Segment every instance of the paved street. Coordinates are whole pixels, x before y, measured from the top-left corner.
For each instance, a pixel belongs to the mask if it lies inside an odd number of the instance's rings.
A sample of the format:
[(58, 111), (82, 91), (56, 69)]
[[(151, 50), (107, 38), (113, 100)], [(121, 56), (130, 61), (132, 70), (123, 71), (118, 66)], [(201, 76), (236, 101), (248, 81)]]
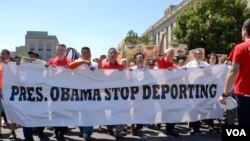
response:
[[(203, 124), (201, 129), (202, 133), (203, 134), (197, 135), (189, 135), (188, 129), (188, 125), (186, 124), (177, 124), (177, 128), (181, 135), (180, 137), (174, 137), (165, 135), (165, 125), (161, 124), (164, 125), (160, 130), (153, 130), (146, 127), (143, 128), (143, 131), (141, 136), (140, 137), (134, 136), (132, 136), (131, 132), (129, 129), (126, 133), (125, 131), (126, 135), (122, 140), (123, 141), (174, 141), (221, 141), (220, 128), (220, 127), (217, 123), (215, 127), (216, 131), (212, 133), (208, 131), (207, 127), (208, 126)], [(107, 131), (105, 126), (102, 126), (97, 128), (97, 126), (94, 130), (93, 137), (93, 141), (112, 141), (116, 139), (113, 136), (107, 135)], [(67, 134), (65, 135), (66, 141), (80, 141), (84, 140), (80, 135), (79, 128), (75, 127), (70, 127), (68, 130)], [(34, 140), (37, 141), (41, 140), (42, 141), (56, 141), (53, 134), (53, 129), (49, 128), (45, 128), (45, 136), (43, 139), (39, 139), (37, 135), (35, 133), (34, 136)], [(9, 140), (8, 137), (10, 133), (9, 127), (8, 125), (4, 125), (2, 129), (3, 139), (1, 140)], [(20, 127), (16, 130), (17, 136), (17, 137), (16, 141), (20, 141), (24, 139), (22, 132), (22, 128)]]

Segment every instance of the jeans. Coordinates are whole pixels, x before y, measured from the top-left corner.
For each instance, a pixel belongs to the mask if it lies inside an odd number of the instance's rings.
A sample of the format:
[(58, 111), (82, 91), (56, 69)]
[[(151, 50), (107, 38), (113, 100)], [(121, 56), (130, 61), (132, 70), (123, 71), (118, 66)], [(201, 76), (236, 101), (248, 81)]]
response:
[(32, 127), (23, 127), (23, 133), (25, 140), (26, 141), (33, 141), (33, 132)]
[(239, 125), (249, 125), (250, 123), (250, 119), (249, 121), (250, 117), (250, 95), (248, 96), (244, 96), (236, 95), (236, 100), (238, 104), (237, 110), (238, 122)]
[(85, 126), (83, 127), (79, 127), (81, 132), (86, 135), (91, 136), (93, 131), (93, 126)]

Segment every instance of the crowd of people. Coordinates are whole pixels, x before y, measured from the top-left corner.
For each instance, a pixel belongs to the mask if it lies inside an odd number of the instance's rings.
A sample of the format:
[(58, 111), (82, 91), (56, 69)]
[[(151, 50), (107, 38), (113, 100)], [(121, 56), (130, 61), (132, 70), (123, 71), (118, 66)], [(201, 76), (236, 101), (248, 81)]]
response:
[[(192, 52), (193, 60), (186, 62), (185, 59), (180, 59), (176, 62), (174, 61), (175, 53), (173, 49), (169, 48), (164, 51), (162, 46), (163, 40), (161, 40), (159, 45), (158, 60), (149, 59), (151, 60), (145, 60), (145, 55), (142, 53), (138, 53), (134, 55), (134, 62), (130, 62), (124, 57), (120, 62), (117, 60), (118, 54), (117, 50), (114, 48), (109, 48), (107, 55), (102, 55), (98, 58), (92, 60), (91, 49), (88, 47), (82, 47), (80, 59), (75, 60), (71, 60), (65, 57), (66, 49), (66, 45), (60, 43), (56, 48), (56, 57), (52, 58), (47, 62), (39, 59), (39, 54), (34, 51), (28, 51), (29, 58), (34, 58), (36, 62), (44, 64), (47, 67), (56, 67), (58, 66), (73, 69), (80, 67), (94, 71), (96, 69), (116, 69), (121, 70), (128, 69), (132, 71), (138, 71), (142, 72), (148, 69), (166, 69), (171, 70), (176, 69), (203, 68), (221, 63), (218, 57), (215, 53), (210, 54), (207, 58), (203, 58), (203, 53), (201, 50), (197, 49)], [(247, 68), (243, 74), (250, 72), (246, 64), (246, 63), (250, 55), (250, 39), (249, 35), (250, 31), (250, 20), (247, 20), (244, 24), (242, 30), (242, 36), (245, 42), (234, 48), (234, 52), (230, 54), (229, 60), (232, 65), (227, 80), (226, 87), (223, 94), (220, 98), (220, 102), (225, 104), (225, 97), (229, 96), (230, 89), (237, 76), (235, 75), (242, 69)], [(215, 132), (214, 125), (214, 120), (218, 120), (221, 123), (220, 119), (208, 119), (204, 121), (195, 121), (189, 123), (190, 129), (190, 134), (192, 135), (201, 133), (201, 123), (207, 123), (210, 132)], [(249, 97), (250, 93), (249, 88), (244, 88), (244, 91), (241, 91), (241, 82), (247, 83), (250, 79), (238, 78), (236, 82), (239, 85), (236, 90), (238, 99), (244, 103), (249, 105)], [(123, 130), (128, 125), (107, 125), (108, 133), (106, 134), (114, 135), (118, 139), (124, 135)], [(239, 118), (238, 121), (239, 124), (249, 124), (248, 117), (249, 119), (249, 114), (245, 116), (241, 114), (249, 113), (250, 108), (246, 109), (241, 107), (237, 113)], [(177, 137), (180, 135), (178, 131), (175, 127), (176, 123), (166, 123), (166, 135)], [(2, 79), (2, 64), (12, 61), (10, 57), (10, 52), (6, 49), (1, 50), (1, 63), (0, 68), (1, 72), (0, 79)], [(91, 140), (91, 136), (93, 131), (93, 126), (83, 126), (79, 128), (85, 140)], [(54, 134), (56, 139), (64, 139), (64, 136), (67, 131), (67, 127), (54, 127)], [(26, 141), (33, 141), (33, 129), (30, 127), (23, 127), (23, 133)], [(235, 124), (235, 115), (234, 117), (235, 110), (226, 111), (226, 118), (231, 120), (226, 121), (227, 124)], [(133, 124), (131, 127), (133, 135), (137, 136), (141, 133), (141, 129), (146, 125), (138, 124)], [(10, 128), (11, 131), (10, 138), (16, 138), (16, 132), (15, 134), (16, 124), (12, 122)], [(41, 139), (44, 135), (44, 127), (37, 127), (37, 133)], [(0, 114), (4, 111), (3, 106), (0, 104)], [(1, 95), (2, 98), (2, 80), (0, 81)], [(154, 126), (158, 129), (162, 126), (159, 124)], [(245, 51), (244, 57), (241, 57), (241, 53)], [(20, 66), (24, 60), (23, 61), (16, 63)], [(161, 35), (164, 40), (165, 33)], [(0, 127), (0, 138), (2, 138), (1, 131)], [(241, 76), (238, 77), (245, 77), (241, 72)], [(152, 127), (151, 125), (147, 125), (145, 126)], [(236, 49), (240, 48), (240, 52)]]

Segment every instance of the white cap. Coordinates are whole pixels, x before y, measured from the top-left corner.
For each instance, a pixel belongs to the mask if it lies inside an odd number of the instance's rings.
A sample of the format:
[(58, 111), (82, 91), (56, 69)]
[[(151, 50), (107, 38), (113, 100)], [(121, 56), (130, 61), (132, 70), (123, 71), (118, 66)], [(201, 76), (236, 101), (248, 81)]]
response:
[(128, 60), (126, 58), (122, 58), (121, 61), (121, 62), (126, 61)]
[(165, 50), (164, 53), (165, 54), (169, 53), (170, 51), (175, 50), (173, 48), (169, 48)]

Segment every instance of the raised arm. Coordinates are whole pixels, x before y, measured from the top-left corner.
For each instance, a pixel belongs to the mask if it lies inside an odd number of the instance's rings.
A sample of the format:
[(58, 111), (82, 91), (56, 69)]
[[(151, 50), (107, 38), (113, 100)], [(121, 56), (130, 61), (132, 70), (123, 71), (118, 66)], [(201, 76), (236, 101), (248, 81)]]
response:
[(102, 69), (102, 63), (103, 61), (106, 57), (106, 55), (101, 55), (99, 58), (98, 69)]
[(165, 30), (164, 32), (161, 32), (160, 34), (161, 38), (159, 46), (158, 54), (159, 58), (162, 58), (164, 53), (164, 41), (166, 34)]

